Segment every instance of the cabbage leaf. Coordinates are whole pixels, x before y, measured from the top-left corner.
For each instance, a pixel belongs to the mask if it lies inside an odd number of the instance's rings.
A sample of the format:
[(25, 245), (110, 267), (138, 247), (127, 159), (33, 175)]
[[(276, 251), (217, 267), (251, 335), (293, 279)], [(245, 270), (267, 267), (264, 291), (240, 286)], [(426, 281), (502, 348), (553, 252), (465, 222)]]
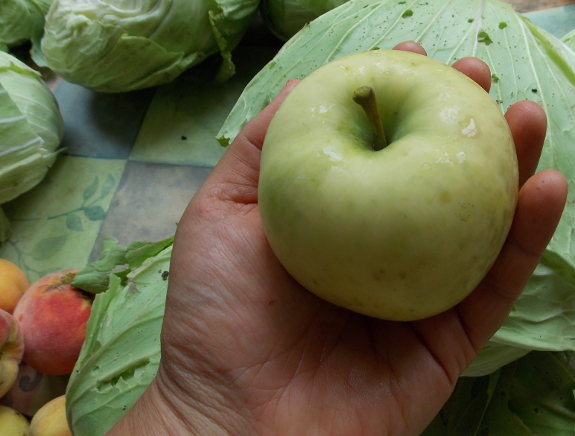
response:
[(109, 237), (104, 239), (99, 260), (90, 264), (78, 273), (74, 278), (71, 284), (87, 292), (97, 294), (108, 290), (110, 283), (110, 275), (112, 274), (118, 277), (121, 281), (122, 285), (126, 285), (127, 276), (132, 271), (139, 266), (146, 260), (157, 255), (162, 251), (173, 243), (174, 237), (172, 236), (163, 240), (155, 242), (133, 242), (127, 247), (120, 246), (115, 238)]
[(44, 19), (52, 0), (0, 0), (0, 47), (4, 47), (7, 49), (19, 45), (28, 41), (32, 41), (32, 53), (36, 55), (40, 52), (39, 45), (43, 33)]
[(574, 51), (575, 49), (575, 29), (573, 29), (573, 30), (569, 32), (561, 38), (561, 41)]
[(532, 352), (524, 357), (509, 364), (486, 376), (470, 378), (460, 378), (451, 397), (434, 420), (421, 436), (450, 436), (473, 435), (498, 436), (503, 435), (532, 436), (572, 436), (575, 425), (575, 381), (572, 352)]
[[(379, 48), (390, 48), (405, 40), (418, 41), (430, 56), (448, 65), (465, 56), (475, 56), (485, 61), (490, 67), (492, 74), (491, 94), (503, 111), (517, 101), (527, 99), (539, 103), (547, 113), (549, 121), (546, 140), (538, 169), (553, 168), (564, 174), (569, 182), (568, 204), (552, 239), (537, 270), (505, 323), (492, 339), (492, 343), (530, 350), (575, 350), (575, 252), (573, 245), (575, 182), (572, 171), (575, 164), (575, 53), (561, 41), (513, 10), (510, 5), (496, 0), (444, 0), (431, 2), (384, 0), (351, 0), (314, 20), (286, 43), (278, 53), (249, 83), (233, 108), (217, 136), (223, 147), (230, 143), (246, 122), (262, 110), (279, 91), (288, 79), (301, 79), (325, 63), (348, 54)], [(508, 361), (509, 352), (502, 353), (501, 360), (493, 352), (484, 354), (492, 361), (487, 365), (482, 354), (465, 375), (482, 375), (488, 365), (495, 369)]]
[(308, 23), (314, 19), (342, 4), (349, 0), (262, 0), (260, 4), (260, 11), (266, 25), (272, 33), (280, 39), (286, 41), (292, 37)]
[(109, 290), (95, 296), (86, 332), (86, 339), (68, 385), (66, 395), (67, 418), (73, 434), (80, 436), (100, 436), (106, 433), (133, 405), (155, 376), (160, 360), (160, 334), (164, 311), (167, 286), (167, 281), (172, 245), (168, 246), (155, 256), (150, 258), (140, 257), (141, 264), (127, 275), (125, 281), (111, 273), (109, 277)]

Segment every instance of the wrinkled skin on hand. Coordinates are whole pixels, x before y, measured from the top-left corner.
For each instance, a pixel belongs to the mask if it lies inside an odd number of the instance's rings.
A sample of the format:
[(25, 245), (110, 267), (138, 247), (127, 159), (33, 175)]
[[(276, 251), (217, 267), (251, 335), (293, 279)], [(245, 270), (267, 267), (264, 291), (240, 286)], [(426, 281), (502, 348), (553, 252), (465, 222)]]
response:
[[(170, 435), (217, 434), (250, 435), (419, 435), (447, 401), (458, 378), (505, 319), (530, 276), (553, 233), (564, 206), (567, 186), (564, 177), (549, 169), (534, 175), (546, 131), (546, 117), (539, 105), (529, 102), (518, 102), (505, 113), (515, 141), (519, 163), (519, 199), (511, 231), (497, 261), (477, 289), (456, 307), (433, 317), (414, 322), (389, 322), (366, 317), (326, 303), (305, 290), (288, 275), (271, 251), (262, 228), (257, 201), (260, 152), (266, 128), (277, 107), (297, 82), (289, 82), (276, 99), (243, 129), (189, 205), (178, 226), (174, 248), (162, 340), (162, 360), (156, 379), (136, 404), (109, 434)], [(490, 82), (489, 68), (477, 59), (465, 58), (453, 65), (488, 90)], [(416, 43), (402, 43), (397, 49), (424, 52)]]

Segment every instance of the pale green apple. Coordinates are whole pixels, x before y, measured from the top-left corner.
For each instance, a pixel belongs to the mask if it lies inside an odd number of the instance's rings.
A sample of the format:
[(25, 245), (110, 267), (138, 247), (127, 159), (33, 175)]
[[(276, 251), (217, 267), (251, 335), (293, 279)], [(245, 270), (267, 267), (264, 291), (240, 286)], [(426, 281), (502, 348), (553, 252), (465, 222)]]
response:
[[(271, 247), (286, 270), (302, 285), (320, 297), (338, 305), (369, 316), (393, 320), (414, 320), (437, 314), (457, 304), (474, 289), (494, 262), (508, 233), (516, 205), (518, 189), (518, 168), (513, 139), (503, 114), (493, 99), (476, 83), (456, 70), (428, 57), (403, 51), (373, 50), (343, 57), (319, 68), (298, 84), (281, 105), (269, 126), (262, 151), (259, 202), (263, 225)], [(363, 86), (372, 87), (389, 146), (375, 152), (373, 130), (363, 109), (352, 98), (354, 91)]]

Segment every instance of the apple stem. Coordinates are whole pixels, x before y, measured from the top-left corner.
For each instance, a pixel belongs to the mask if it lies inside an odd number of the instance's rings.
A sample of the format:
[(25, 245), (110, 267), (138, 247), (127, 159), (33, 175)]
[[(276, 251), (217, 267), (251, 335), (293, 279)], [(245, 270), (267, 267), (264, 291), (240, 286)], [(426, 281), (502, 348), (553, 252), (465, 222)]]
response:
[(376, 152), (383, 149), (388, 146), (385, 136), (375, 97), (375, 94), (372, 87), (367, 86), (363, 86), (356, 89), (353, 94), (353, 100), (362, 107), (366, 114), (373, 131), (374, 137), (374, 143), (373, 147)]

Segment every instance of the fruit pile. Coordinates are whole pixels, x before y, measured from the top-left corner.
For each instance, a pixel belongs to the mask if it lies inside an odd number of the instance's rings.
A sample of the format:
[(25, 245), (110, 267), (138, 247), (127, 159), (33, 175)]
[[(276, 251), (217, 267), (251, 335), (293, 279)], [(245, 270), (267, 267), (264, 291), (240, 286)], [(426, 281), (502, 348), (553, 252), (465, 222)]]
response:
[(69, 285), (79, 270), (75, 269), (60, 270), (46, 275), (30, 285), (24, 272), (14, 264), (0, 258), (0, 427), (3, 436), (72, 436), (67, 423), (65, 408), (65, 391), (68, 380), (85, 339), (86, 324), (90, 315), (93, 296)]

